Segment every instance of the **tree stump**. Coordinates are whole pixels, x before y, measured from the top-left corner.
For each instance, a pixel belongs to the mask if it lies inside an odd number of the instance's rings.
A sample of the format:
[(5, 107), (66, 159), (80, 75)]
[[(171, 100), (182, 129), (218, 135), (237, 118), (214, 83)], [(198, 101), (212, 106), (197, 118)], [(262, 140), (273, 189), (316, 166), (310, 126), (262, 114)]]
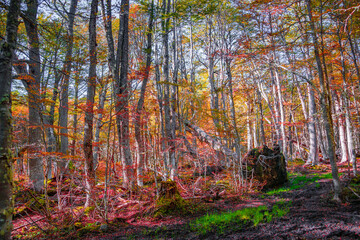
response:
[(177, 188), (176, 182), (172, 181), (161, 181), (160, 185), (159, 194), (159, 199), (163, 198), (168, 199), (173, 199), (179, 196), (180, 196), (180, 194)]
[(284, 156), (280, 151), (280, 148), (275, 144), (274, 149), (270, 149), (265, 145), (259, 148), (255, 148), (248, 152), (244, 158), (243, 162), (247, 165), (247, 171), (253, 172), (254, 179), (260, 182), (265, 184), (264, 189), (272, 188), (281, 186), (288, 181), (287, 175), (286, 164)]
[(170, 215), (182, 215), (185, 211), (186, 213), (186, 202), (181, 196), (179, 192), (177, 187), (176, 182), (172, 181), (168, 180), (170, 181), (163, 181), (160, 183), (159, 196), (159, 197), (156, 202), (156, 208), (154, 216), (156, 217)]

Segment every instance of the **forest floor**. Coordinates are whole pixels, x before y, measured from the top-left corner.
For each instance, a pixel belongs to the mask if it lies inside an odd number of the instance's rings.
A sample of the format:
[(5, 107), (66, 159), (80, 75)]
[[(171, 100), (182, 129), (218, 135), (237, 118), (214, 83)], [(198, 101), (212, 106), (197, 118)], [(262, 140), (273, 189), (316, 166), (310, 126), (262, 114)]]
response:
[[(30, 239), (88, 239), (92, 240), (149, 239), (360, 239), (360, 178), (354, 178), (351, 183), (348, 170), (345, 166), (339, 168), (344, 189), (341, 203), (333, 201), (333, 186), (328, 164), (320, 167), (307, 169), (300, 166), (296, 166), (289, 169), (289, 183), (279, 189), (265, 192), (252, 193), (240, 198), (239, 196), (225, 197), (210, 202), (200, 203), (206, 206), (206, 212), (177, 216), (165, 216), (156, 218), (148, 217), (130, 217), (118, 224), (109, 224), (104, 231), (94, 231), (90, 228), (84, 229), (81, 235), (72, 234), (58, 238), (53, 233), (43, 237), (38, 236)], [(260, 206), (262, 215), (268, 209), (265, 217), (261, 215), (260, 220), (254, 224), (248, 219), (239, 222), (228, 216), (218, 215), (224, 213), (232, 213), (244, 209), (258, 209)], [(283, 214), (265, 219), (278, 203), (283, 204), (279, 207), (286, 206)], [(212, 216), (212, 214), (220, 216), (220, 220), (206, 220), (197, 226), (197, 220), (207, 215)], [(20, 237), (13, 235), (14, 239), (29, 239)], [(260, 218), (256, 214), (249, 218)], [(213, 221), (205, 227), (206, 221)], [(15, 227), (20, 224), (15, 220)]]
[[(204, 234), (200, 234), (189, 227), (189, 223), (193, 222), (196, 217), (192, 216), (184, 218), (169, 218), (163, 219), (157, 222), (152, 222), (157, 226), (149, 227), (149, 223), (140, 221), (133, 223), (131, 227), (125, 228), (121, 231), (107, 236), (88, 238), (92, 239), (116, 240), (125, 239), (360, 239), (360, 199), (358, 196), (349, 198), (353, 189), (350, 184), (346, 168), (340, 168), (340, 172), (343, 172), (341, 177), (344, 185), (344, 192), (341, 204), (332, 200), (333, 192), (333, 186), (329, 171), (309, 170), (302, 171), (298, 174), (293, 174), (288, 185), (277, 191), (270, 191), (266, 194), (260, 193), (252, 194), (245, 199), (222, 199), (212, 204), (212, 211), (218, 211), (227, 212), (245, 208), (257, 207), (263, 205), (270, 207), (280, 201), (286, 201), (290, 202), (289, 212), (283, 217), (265, 223), (261, 223), (256, 226), (247, 224), (238, 228), (231, 226), (226, 227), (219, 233), (216, 227), (211, 231), (209, 231)], [(294, 183), (299, 175), (306, 177), (307, 181)], [(293, 190), (291, 186), (296, 186)], [(325, 169), (329, 169), (325, 165)]]

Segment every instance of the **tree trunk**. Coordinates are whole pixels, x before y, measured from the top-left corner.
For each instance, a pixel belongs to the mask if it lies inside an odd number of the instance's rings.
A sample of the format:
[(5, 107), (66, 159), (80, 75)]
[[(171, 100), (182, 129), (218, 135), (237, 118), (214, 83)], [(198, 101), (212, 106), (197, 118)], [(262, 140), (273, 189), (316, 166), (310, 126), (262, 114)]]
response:
[(128, 27), (129, 21), (129, 0), (121, 0), (120, 21), (118, 42), (116, 68), (119, 69), (119, 79), (115, 82), (116, 90), (115, 103), (117, 115), (116, 115), (118, 135), (119, 139), (120, 147), (121, 159), (123, 170), (124, 187), (130, 187), (133, 185), (134, 177), (134, 172), (130, 147), (129, 124), (129, 117), (128, 100), (130, 94), (127, 73), (128, 75), (128, 51), (129, 37), (128, 35), (129, 31)]
[(63, 159), (59, 163), (59, 168), (60, 174), (65, 173), (66, 163), (65, 157), (69, 154), (68, 149), (68, 112), (69, 108), (68, 103), (68, 93), (72, 64), (72, 57), (74, 34), (73, 29), (75, 16), (78, 0), (71, 0), (70, 9), (68, 16), (68, 20), (69, 20), (67, 28), (67, 39), (66, 54), (63, 69), (64, 75), (61, 86), (59, 114), (60, 137), (61, 141), (60, 152), (64, 155)]
[(11, 168), (12, 160), (11, 148), (12, 140), (11, 142), (12, 129), (11, 122), (12, 118), (11, 113), (11, 93), (12, 71), (12, 63), (14, 50), (16, 47), (17, 33), (19, 21), (18, 20), (18, 16), (20, 12), (20, 0), (11, 0), (7, 15), (6, 32), (6, 39), (0, 41), (0, 122), (0, 194), (0, 239), (7, 240), (11, 239), (13, 204), (13, 194), (12, 190), (13, 182), (12, 166)]
[(75, 156), (76, 150), (77, 133), (78, 129), (78, 105), (79, 95), (80, 73), (80, 69), (77, 69), (77, 71), (75, 77), (75, 85), (74, 102), (74, 106), (73, 125), (73, 137), (71, 145), (71, 156)]
[(309, 118), (308, 129), (310, 142), (309, 147), (309, 153), (308, 158), (306, 162), (306, 164), (310, 164), (315, 165), (318, 163), (318, 155), (317, 136), (315, 122), (316, 108), (314, 95), (314, 91), (312, 88), (312, 86), (308, 85), (309, 109)]
[(94, 113), (93, 111), (95, 94), (96, 84), (96, 67), (97, 63), (96, 44), (96, 17), (98, 10), (98, 0), (92, 0), (91, 5), (91, 10), (89, 24), (89, 44), (90, 62), (88, 83), (87, 90), (87, 97), (85, 115), (84, 140), (83, 147), (84, 147), (85, 163), (85, 178), (86, 200), (85, 207), (89, 206), (91, 198), (91, 192), (93, 188), (95, 180), (95, 174), (93, 162), (93, 151), (92, 147), (93, 139), (93, 119)]
[(345, 125), (345, 121), (343, 113), (342, 99), (340, 97), (336, 92), (335, 95), (336, 98), (335, 103), (335, 107), (336, 115), (339, 117), (337, 118), (338, 122), (339, 139), (341, 150), (341, 162), (339, 163), (346, 163), (348, 160), (348, 149), (346, 137)]
[(247, 151), (249, 151), (253, 148), (252, 139), (251, 122), (250, 118), (251, 106), (250, 101), (247, 101), (246, 106), (247, 104), (247, 118), (246, 123), (247, 139)]
[(149, 16), (149, 24), (147, 30), (147, 36), (146, 61), (145, 72), (141, 87), (140, 96), (137, 105), (134, 122), (135, 134), (135, 142), (137, 150), (136, 152), (137, 156), (137, 183), (139, 186), (143, 186), (143, 170), (145, 159), (145, 148), (144, 143), (141, 137), (141, 118), (145, 97), (145, 93), (147, 84), (149, 77), (151, 63), (152, 47), (152, 33), (153, 29), (154, 7), (154, 3), (152, 0)]
[(218, 151), (222, 153), (226, 156), (234, 159), (238, 159), (240, 157), (238, 156), (237, 156), (236, 152), (231, 151), (230, 149), (225, 146), (219, 141), (213, 138), (203, 130), (200, 128), (192, 124), (188, 121), (185, 119), (183, 119), (183, 121), (187, 128), (187, 131), (189, 131), (195, 135), (201, 141), (203, 141), (210, 145), (215, 151)]
[(40, 44), (38, 35), (37, 18), (38, 3), (37, 0), (29, 0), (27, 3), (27, 9), (26, 14), (27, 18), (24, 18), (25, 26), (30, 47), (29, 48), (29, 62), (28, 66), (31, 79), (27, 80), (28, 101), (29, 113), (29, 145), (31, 145), (31, 156), (28, 161), (29, 162), (30, 180), (32, 181), (34, 189), (39, 192), (43, 190), (44, 186), (44, 177), (43, 162), (39, 154), (41, 150), (42, 135), (41, 126), (41, 116), (40, 107), (41, 103), (40, 98), (40, 52), (39, 48)]
[(342, 189), (341, 183), (338, 174), (338, 169), (336, 164), (335, 147), (333, 130), (331, 112), (331, 103), (329, 93), (327, 88), (327, 84), (325, 82), (323, 69), (319, 51), (319, 45), (316, 33), (315, 25), (313, 20), (311, 4), (311, 0), (306, 0), (307, 4), (308, 15), (310, 20), (311, 34), (313, 41), (314, 46), (314, 50), (319, 78), (320, 82), (321, 94), (320, 98), (322, 111), (322, 119), (324, 123), (327, 138), (328, 142), (328, 151), (330, 162), (332, 169), (332, 174), (334, 186), (334, 200), (340, 201), (339, 197)]
[(117, 50), (115, 56), (115, 50), (114, 41), (112, 33), (112, 15), (111, 0), (106, 0), (106, 8), (103, 0), (101, 4), (104, 14), (104, 22), (108, 47), (108, 57), (110, 70), (115, 83), (113, 95), (115, 99), (116, 121), (118, 135), (120, 147), (121, 158), (123, 169), (122, 168), (124, 182), (123, 183), (124, 187), (130, 187), (133, 183), (133, 172), (132, 159), (130, 150), (129, 121), (128, 99), (130, 94), (129, 90), (129, 86), (127, 78), (128, 70), (128, 44), (129, 40), (128, 33), (129, 7), (129, 0), (121, 0), (120, 19)]
[(169, 65), (170, 60), (169, 53), (169, 38), (170, 20), (167, 15), (170, 13), (170, 7), (172, 1), (168, 0), (163, 3), (163, 18), (162, 24), (163, 36), (164, 56), (163, 71), (165, 84), (164, 89), (164, 113), (165, 129), (166, 139), (169, 155), (169, 160), (168, 158), (170, 170), (170, 177), (174, 177), (174, 172), (172, 171), (177, 166), (172, 166), (173, 163), (176, 163), (175, 154), (175, 141), (174, 143), (175, 138), (174, 134), (173, 127), (174, 116), (172, 116), (173, 112), (171, 108), (170, 95), (171, 95), (170, 88), (170, 74), (169, 70), (170, 64)]
[[(344, 50), (341, 39), (340, 33), (340, 29), (339, 28), (338, 34), (339, 44), (341, 56), (342, 71), (343, 85), (344, 86), (343, 95), (339, 97), (341, 97), (343, 104), (344, 113), (346, 129), (347, 143), (347, 150), (348, 150), (347, 154), (349, 159), (348, 160), (352, 163), (354, 176), (356, 176), (357, 172), (356, 156), (355, 155), (353, 136), (353, 130), (351, 122), (350, 111), (349, 111), (347, 82), (346, 79), (347, 70), (345, 61)], [(355, 59), (354, 62), (356, 70), (358, 77), (360, 77), (360, 73), (357, 64), (356, 60)], [(348, 38), (353, 54), (353, 56), (355, 56), (353, 50), (351, 39), (349, 34), (348, 33)]]
[(285, 158), (285, 161), (287, 161), (287, 142), (285, 128), (285, 113), (283, 103), (283, 98), (281, 89), (282, 87), (279, 75), (277, 69), (274, 70), (275, 76), (276, 86), (279, 111), (280, 111), (280, 121), (279, 126), (280, 124), (281, 140), (281, 146), (283, 154)]
[(266, 140), (264, 128), (264, 119), (262, 103), (261, 95), (259, 90), (257, 89), (256, 88), (257, 102), (260, 113), (260, 146), (265, 145), (266, 145)]
[(213, 42), (212, 29), (212, 22), (210, 18), (207, 19), (208, 30), (207, 34), (208, 48), (207, 54), (208, 60), (208, 77), (210, 85), (211, 105), (211, 113), (216, 131), (220, 131), (219, 116), (219, 100), (217, 88), (214, 76), (214, 60), (213, 45), (212, 40)]
[(229, 102), (231, 113), (231, 117), (234, 130), (235, 134), (235, 148), (236, 152), (239, 157), (241, 156), (240, 144), (241, 138), (240, 140), (240, 135), (238, 130), (236, 116), (234, 100), (233, 87), (232, 75), (231, 71), (231, 67), (230, 65), (231, 61), (230, 59), (226, 59), (226, 68), (227, 78), (229, 85)]
[(98, 113), (96, 121), (95, 135), (94, 142), (95, 142), (94, 151), (93, 163), (94, 169), (96, 169), (98, 164), (99, 159), (99, 155), (100, 147), (99, 148), (100, 142), (100, 131), (103, 124), (102, 122), (103, 118), (103, 114), (106, 97), (107, 90), (108, 86), (108, 84), (109, 83), (105, 82), (102, 87), (100, 92), (98, 110), (99, 113)]

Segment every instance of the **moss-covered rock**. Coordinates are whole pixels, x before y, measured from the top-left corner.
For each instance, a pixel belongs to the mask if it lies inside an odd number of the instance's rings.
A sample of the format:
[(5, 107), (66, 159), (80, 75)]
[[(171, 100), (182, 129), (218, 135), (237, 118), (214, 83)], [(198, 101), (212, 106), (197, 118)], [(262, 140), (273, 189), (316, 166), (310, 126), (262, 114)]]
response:
[[(264, 189), (272, 188), (277, 187), (282, 185), (288, 181), (286, 166), (284, 155), (280, 151), (278, 147), (271, 149), (264, 145), (259, 148), (255, 148), (248, 152), (244, 158), (244, 163), (248, 172), (253, 173), (254, 179), (264, 184)], [(253, 175), (248, 173), (248, 177)]]

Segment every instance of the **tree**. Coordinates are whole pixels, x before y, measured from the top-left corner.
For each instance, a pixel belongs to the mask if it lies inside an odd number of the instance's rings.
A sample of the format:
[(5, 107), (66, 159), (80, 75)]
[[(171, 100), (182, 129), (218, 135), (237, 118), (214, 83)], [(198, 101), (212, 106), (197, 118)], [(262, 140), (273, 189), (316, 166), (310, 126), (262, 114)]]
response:
[(313, 41), (314, 47), (314, 51), (316, 62), (321, 91), (321, 95), (320, 97), (322, 113), (322, 119), (324, 123), (328, 145), (328, 152), (331, 165), (332, 169), (332, 174), (334, 186), (334, 200), (340, 201), (341, 185), (340, 180), (338, 174), (338, 169), (336, 163), (335, 147), (333, 127), (331, 113), (331, 103), (329, 91), (328, 86), (328, 79), (325, 79), (326, 73), (323, 67), (323, 62), (321, 61), (319, 49), (320, 49), (318, 39), (316, 34), (316, 30), (313, 18), (312, 11), (311, 0), (306, 0), (308, 15), (310, 20), (311, 34)]
[(93, 113), (95, 95), (96, 83), (96, 69), (97, 63), (96, 40), (96, 17), (98, 10), (98, 0), (92, 0), (91, 5), (91, 9), (89, 25), (89, 47), (90, 61), (89, 74), (87, 86), (87, 97), (85, 115), (84, 140), (85, 169), (86, 193), (87, 191), (85, 207), (89, 206), (91, 198), (91, 192), (94, 185), (95, 177), (95, 173), (93, 157), (93, 125), (94, 111)]
[(133, 185), (134, 177), (134, 172), (131, 152), (130, 148), (129, 117), (129, 111), (128, 100), (130, 96), (130, 86), (128, 82), (129, 46), (129, 0), (121, 0), (120, 21), (118, 41), (117, 56), (118, 60), (116, 64), (119, 71), (119, 77), (115, 83), (115, 103), (117, 127), (120, 147), (120, 155), (123, 168), (123, 178), (125, 187), (130, 187)]
[(16, 45), (18, 25), (19, 24), (18, 17), (20, 10), (20, 0), (12, 0), (8, 10), (6, 28), (6, 38), (0, 41), (0, 122), (0, 201), (0, 238), (5, 240), (10, 239), (12, 226), (13, 198), (12, 188), (13, 188), (12, 158), (11, 147), (12, 132), (11, 119), (12, 121), (11, 112), (11, 93), (12, 71), (12, 64), (14, 52)]
[[(65, 156), (69, 154), (68, 149), (68, 108), (69, 110), (68, 101), (68, 92), (70, 77), (72, 66), (73, 38), (74, 40), (74, 22), (75, 16), (78, 0), (71, 0), (70, 9), (68, 15), (68, 23), (67, 32), (68, 38), (66, 44), (67, 45), (66, 50), (66, 54), (63, 69), (63, 73), (64, 75), (62, 79), (61, 90), (60, 95), (59, 118), (60, 133), (61, 143), (61, 153)], [(65, 158), (59, 162), (60, 172), (62, 174), (65, 170)]]
[(129, 187), (133, 184), (134, 176), (134, 170), (132, 164), (132, 158), (130, 149), (129, 118), (128, 100), (130, 96), (130, 88), (128, 80), (129, 40), (129, 0), (122, 0), (121, 3), (119, 19), (120, 20), (118, 38), (118, 44), (115, 54), (115, 48), (112, 27), (112, 14), (111, 1), (107, 0), (105, 5), (103, 0), (101, 3), (104, 14), (104, 23), (108, 48), (108, 58), (110, 71), (114, 81), (114, 92), (117, 130), (120, 147), (120, 154), (123, 170), (124, 186)]
[(150, 71), (151, 60), (152, 50), (152, 36), (154, 16), (154, 4), (153, 0), (152, 0), (151, 5), (149, 12), (149, 21), (147, 31), (147, 45), (145, 50), (146, 54), (146, 61), (144, 77), (142, 82), (140, 96), (137, 104), (134, 122), (135, 138), (137, 150), (137, 157), (136, 155), (137, 163), (137, 183), (139, 186), (143, 186), (143, 170), (145, 159), (145, 148), (143, 139), (141, 137), (141, 117), (144, 104), (146, 89), (149, 77)]
[(43, 160), (40, 154), (42, 138), (41, 123), (41, 103), (40, 87), (41, 69), (40, 45), (37, 20), (38, 4), (38, 0), (26, 0), (27, 5), (26, 16), (23, 15), (29, 46), (29, 52), (28, 71), (23, 82), (28, 93), (29, 123), (29, 144), (31, 147), (32, 156), (29, 160), (29, 166), (30, 178), (33, 184), (34, 189), (39, 192), (43, 190), (44, 186), (44, 177)]

